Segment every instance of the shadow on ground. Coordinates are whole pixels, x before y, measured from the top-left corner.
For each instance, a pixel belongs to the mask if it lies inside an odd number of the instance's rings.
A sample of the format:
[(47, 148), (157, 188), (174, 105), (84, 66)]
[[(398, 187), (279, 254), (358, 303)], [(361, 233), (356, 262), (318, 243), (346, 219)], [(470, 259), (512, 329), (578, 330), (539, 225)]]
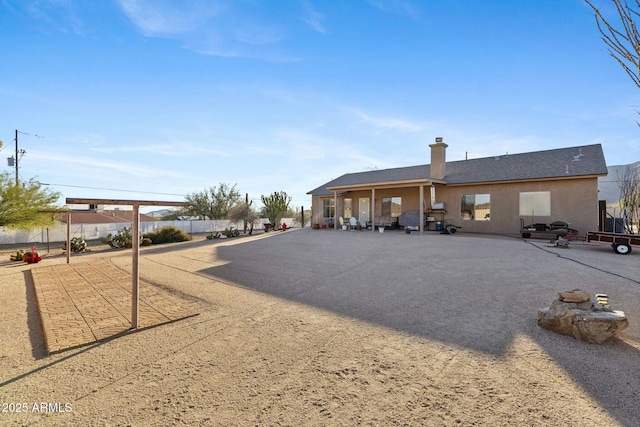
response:
[(29, 334), (29, 338), (32, 349), (32, 354), (35, 359), (41, 359), (47, 356), (47, 352), (44, 343), (44, 337), (42, 327), (33, 280), (30, 271), (28, 270), (23, 272), (25, 284), (27, 307), (27, 318)]
[[(480, 352), (498, 358), (503, 357), (516, 335), (526, 335), (532, 338), (588, 392), (624, 425), (635, 425), (640, 417), (638, 406), (640, 353), (631, 343), (640, 341), (634, 329), (639, 319), (636, 301), (640, 295), (638, 284), (609, 273), (606, 269), (589, 266), (590, 260), (598, 260), (599, 253), (579, 253), (584, 259), (578, 263), (518, 239), (464, 236), (461, 232), (455, 235), (354, 232), (301, 230), (237, 245), (216, 247), (216, 259), (226, 262), (198, 273), (229, 281), (262, 292), (411, 334)], [(559, 290), (581, 288), (593, 292), (605, 291), (613, 295), (611, 303), (615, 308), (625, 310), (631, 325), (622, 338), (600, 345), (589, 344), (540, 329), (536, 324), (538, 308), (549, 305)], [(637, 270), (637, 259), (627, 258), (620, 261)]]

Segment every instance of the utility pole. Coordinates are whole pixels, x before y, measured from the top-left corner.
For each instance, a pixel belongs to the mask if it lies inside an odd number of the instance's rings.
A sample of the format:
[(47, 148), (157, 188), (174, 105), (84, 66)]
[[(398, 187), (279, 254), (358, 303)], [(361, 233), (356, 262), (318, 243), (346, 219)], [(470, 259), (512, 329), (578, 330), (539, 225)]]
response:
[[(8, 158), (9, 166), (15, 166), (15, 182), (17, 187), (19, 184), (19, 162), (20, 156), (25, 154), (27, 152), (24, 150), (20, 150), (19, 147), (18, 134), (21, 133), (28, 135), (29, 133), (21, 132), (16, 129), (15, 132), (15, 158)], [(41, 138), (40, 136), (36, 135), (36, 137)], [(10, 162), (13, 160), (13, 164)]]
[(19, 152), (18, 145), (18, 131), (16, 128), (15, 133), (15, 178), (16, 186), (17, 188), (19, 184), (18, 167), (18, 156)]

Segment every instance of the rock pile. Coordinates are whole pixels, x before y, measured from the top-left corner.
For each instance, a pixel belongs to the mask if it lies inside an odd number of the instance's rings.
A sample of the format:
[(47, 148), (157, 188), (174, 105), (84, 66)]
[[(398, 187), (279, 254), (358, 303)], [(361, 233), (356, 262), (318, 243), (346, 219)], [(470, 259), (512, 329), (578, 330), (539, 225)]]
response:
[(544, 307), (538, 311), (538, 322), (539, 326), (557, 333), (570, 336), (591, 343), (601, 344), (616, 335), (628, 326), (628, 321), (623, 311), (615, 311), (607, 304), (603, 305), (597, 300), (593, 300), (590, 294), (580, 289), (558, 293), (558, 298), (548, 307)]

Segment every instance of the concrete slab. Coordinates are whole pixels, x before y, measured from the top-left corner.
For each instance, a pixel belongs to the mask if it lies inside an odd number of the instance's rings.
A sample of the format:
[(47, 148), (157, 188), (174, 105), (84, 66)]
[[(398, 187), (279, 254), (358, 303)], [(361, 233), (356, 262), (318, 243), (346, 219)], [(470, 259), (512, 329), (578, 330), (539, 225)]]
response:
[[(38, 267), (31, 270), (47, 352), (50, 354), (89, 344), (126, 333), (131, 331), (131, 275), (117, 267), (108, 260), (96, 260), (96, 261)], [(160, 325), (193, 316), (198, 314), (188, 304), (165, 291), (144, 281), (140, 281), (139, 329)]]

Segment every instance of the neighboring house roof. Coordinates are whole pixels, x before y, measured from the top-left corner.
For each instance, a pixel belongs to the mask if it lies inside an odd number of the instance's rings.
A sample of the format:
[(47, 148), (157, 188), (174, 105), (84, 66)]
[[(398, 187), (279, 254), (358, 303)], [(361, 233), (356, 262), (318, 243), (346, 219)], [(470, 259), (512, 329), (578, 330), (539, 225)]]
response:
[(412, 182), (438, 182), (450, 185), (467, 185), (471, 184), (581, 177), (586, 176), (602, 176), (608, 174), (601, 144), (590, 145), (516, 154), (512, 154), (483, 158), (446, 162), (446, 175), (440, 180), (430, 178), (430, 165), (423, 165), (345, 174), (307, 193), (317, 196), (334, 194), (329, 188), (346, 191), (347, 187), (357, 187), (380, 184), (408, 184)]
[[(132, 211), (108, 210), (110, 211), (71, 211), (71, 224), (93, 224), (116, 223), (128, 223), (132, 222)], [(140, 222), (155, 222), (157, 219), (144, 214), (140, 214)], [(66, 223), (66, 215), (62, 215), (60, 219), (62, 222)]]

